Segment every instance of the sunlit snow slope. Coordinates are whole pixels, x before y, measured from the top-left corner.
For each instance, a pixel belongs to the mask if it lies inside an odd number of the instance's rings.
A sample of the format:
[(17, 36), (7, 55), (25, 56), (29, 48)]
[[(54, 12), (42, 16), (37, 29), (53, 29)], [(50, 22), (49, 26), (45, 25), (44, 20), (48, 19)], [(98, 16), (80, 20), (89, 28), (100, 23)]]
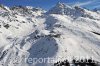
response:
[[(73, 7), (66, 5), (62, 3), (58, 3), (58, 4), (46, 12), (46, 11), (39, 8), (34, 8), (29, 6), (25, 7), (19, 6), (15, 6), (11, 8), (1, 5), (0, 8), (0, 66), (51, 66), (54, 64), (52, 63), (47, 63), (49, 62), (43, 63), (31, 63), (25, 62), (23, 61), (27, 59), (25, 58), (55, 58), (55, 57), (60, 59), (58, 60), (63, 60), (68, 59), (69, 61), (74, 58), (77, 57), (93, 57), (94, 60), (99, 61), (100, 61), (100, 14), (96, 12), (91, 11), (81, 8), (77, 6)], [(20, 60), (24, 60), (20, 62), (19, 62)]]

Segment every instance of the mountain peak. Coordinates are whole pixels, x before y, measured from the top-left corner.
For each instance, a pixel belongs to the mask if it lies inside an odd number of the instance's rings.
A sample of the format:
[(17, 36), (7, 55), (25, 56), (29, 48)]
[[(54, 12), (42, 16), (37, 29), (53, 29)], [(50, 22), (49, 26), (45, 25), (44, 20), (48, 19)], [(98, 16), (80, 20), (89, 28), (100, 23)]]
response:
[(60, 3), (58, 3), (46, 13), (51, 14), (65, 14), (65, 11), (68, 10), (72, 9), (72, 7), (68, 5), (67, 5), (64, 3), (58, 2)]
[(59, 2), (56, 4), (56, 7), (62, 7), (60, 8), (67, 6), (63, 3)]
[(55, 14), (68, 15), (76, 18), (84, 15), (84, 9), (78, 6), (73, 7), (68, 5), (64, 3), (60, 3), (60, 2), (55, 5), (57, 6), (55, 6), (48, 11), (47, 14)]
[(55, 7), (64, 8), (70, 8), (72, 7), (64, 3), (58, 2)]

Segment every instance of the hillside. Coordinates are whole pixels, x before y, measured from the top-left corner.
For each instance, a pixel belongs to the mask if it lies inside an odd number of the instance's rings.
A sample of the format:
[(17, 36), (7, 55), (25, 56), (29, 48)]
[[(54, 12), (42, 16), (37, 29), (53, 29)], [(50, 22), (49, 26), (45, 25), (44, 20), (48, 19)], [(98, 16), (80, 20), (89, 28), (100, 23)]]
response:
[(38, 58), (36, 59), (43, 58), (41, 59), (48, 58), (54, 58), (54, 60), (55, 62), (62, 61), (66, 59), (67, 59), (70, 61), (75, 58), (79, 59), (80, 58), (92, 58), (96, 61), (100, 62), (100, 15), (98, 12), (94, 12), (77, 6), (73, 7), (68, 5), (66, 5), (63, 3), (59, 3), (52, 8), (50, 10), (46, 11), (40, 8), (36, 8), (28, 6), (25, 7), (21, 6), (8, 7), (6, 6), (0, 6), (0, 66), (53, 66), (54, 63), (48, 63), (47, 61), (44, 63), (32, 63), (34, 62), (29, 63), (28, 61), (26, 62), (24, 61), (28, 58)]

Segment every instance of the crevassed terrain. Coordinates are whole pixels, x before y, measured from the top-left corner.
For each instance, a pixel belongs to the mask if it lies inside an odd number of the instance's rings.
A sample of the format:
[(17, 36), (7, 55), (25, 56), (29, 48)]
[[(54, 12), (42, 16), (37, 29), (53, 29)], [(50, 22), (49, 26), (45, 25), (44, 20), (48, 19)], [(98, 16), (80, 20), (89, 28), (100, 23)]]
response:
[[(64, 3), (59, 3), (54, 7), (50, 9), (50, 10), (46, 12), (46, 11), (39, 8), (35, 8), (27, 6), (28, 7), (17, 6), (10, 8), (9, 8), (5, 6), (0, 6), (0, 66), (51, 66), (54, 64), (52, 63), (47, 63), (49, 62), (43, 63), (27, 63), (23, 61), (19, 62), (21, 60), (26, 60), (26, 58), (55, 58), (55, 57), (60, 59), (58, 60), (62, 60), (66, 59), (70, 60), (74, 58), (72, 57), (85, 57), (90, 56), (88, 57), (93, 57), (94, 60), (99, 61), (100, 61), (100, 14), (97, 12), (90, 11), (76, 6), (77, 7), (73, 7), (63, 4)], [(17, 57), (21, 57), (17, 59), (16, 59)], [(70, 57), (71, 59), (68, 58)]]

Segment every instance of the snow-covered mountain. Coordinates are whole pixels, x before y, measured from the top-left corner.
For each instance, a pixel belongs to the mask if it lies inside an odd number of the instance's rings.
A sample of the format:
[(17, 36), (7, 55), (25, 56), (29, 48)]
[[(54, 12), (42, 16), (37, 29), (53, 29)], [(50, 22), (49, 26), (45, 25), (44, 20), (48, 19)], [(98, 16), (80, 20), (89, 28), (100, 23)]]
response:
[(44, 58), (54, 58), (55, 62), (60, 61), (67, 59), (71, 62), (73, 58), (80, 58), (82, 57), (87, 58), (85, 57), (91, 58), (91, 57), (96, 61), (100, 62), (100, 14), (97, 13), (77, 6), (73, 7), (72, 6), (66, 5), (63, 3), (58, 3), (57, 5), (50, 9), (51, 10), (46, 11), (40, 8), (36, 8), (28, 6), (24, 7), (20, 6), (9, 7), (11, 8), (1, 5), (0, 8), (0, 66), (53, 66), (54, 63), (48, 63), (47, 61), (44, 63), (32, 63), (34, 62), (29, 63), (28, 61), (26, 62), (25, 63), (26, 58), (27, 60), (30, 58), (39, 58), (37, 59)]
[(92, 10), (96, 12), (99, 14), (100, 14), (100, 8), (96, 8)]
[[(98, 13), (95, 14), (95, 12), (93, 16), (93, 11), (92, 13), (87, 10), (82, 8), (78, 6), (70, 7), (72, 6), (66, 5), (63, 3), (58, 3), (55, 7), (51, 8), (47, 13), (48, 14), (63, 14), (61, 15), (65, 14), (63, 15), (68, 15), (74, 18), (80, 17), (84, 17), (94, 19), (98, 19), (100, 18), (99, 15), (97, 18), (94, 16), (97, 16), (96, 14)], [(91, 16), (91, 14), (92, 14), (92, 15)]]

